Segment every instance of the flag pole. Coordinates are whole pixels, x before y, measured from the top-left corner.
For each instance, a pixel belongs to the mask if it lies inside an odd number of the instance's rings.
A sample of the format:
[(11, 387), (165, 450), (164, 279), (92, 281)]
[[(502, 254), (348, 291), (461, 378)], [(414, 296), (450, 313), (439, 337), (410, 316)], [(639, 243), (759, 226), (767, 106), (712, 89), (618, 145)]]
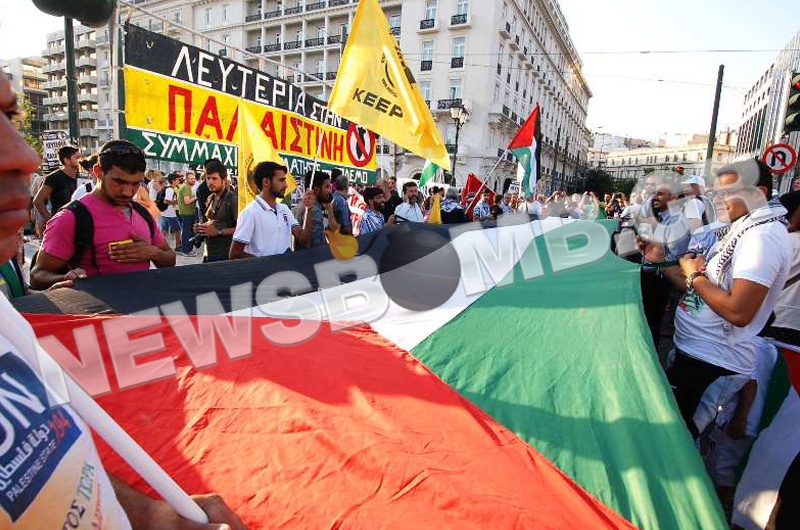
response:
[[(135, 471), (179, 514), (186, 519), (195, 523), (208, 524), (208, 516), (200, 507), (159, 465), (105, 410), (101, 408), (87, 392), (76, 383), (69, 373), (62, 372), (65, 384), (64, 390), (69, 399), (56, 393), (48, 384), (48, 391), (62, 403), (67, 403), (81, 418), (92, 429)], [(39, 359), (55, 366), (61, 366), (36, 340), (35, 345)]]
[(499, 156), (497, 161), (487, 176), (486, 179), (487, 181), (491, 177), (499, 165), (502, 160), (504, 159), (508, 152), (509, 152), (507, 148), (503, 151), (502, 155)]

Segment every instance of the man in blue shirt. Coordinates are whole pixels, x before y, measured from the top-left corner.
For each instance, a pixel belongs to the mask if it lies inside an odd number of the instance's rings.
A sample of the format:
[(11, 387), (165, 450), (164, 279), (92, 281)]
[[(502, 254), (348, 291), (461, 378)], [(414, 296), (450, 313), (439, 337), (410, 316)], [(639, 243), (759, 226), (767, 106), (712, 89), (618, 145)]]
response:
[[(337, 168), (332, 171), (334, 192), (333, 195), (333, 208), (335, 217), (340, 229), (340, 233), (346, 235), (352, 235), (352, 225), (348, 201), (349, 182), (347, 177), (341, 173)], [(338, 176), (333, 177), (334, 173), (339, 173)]]

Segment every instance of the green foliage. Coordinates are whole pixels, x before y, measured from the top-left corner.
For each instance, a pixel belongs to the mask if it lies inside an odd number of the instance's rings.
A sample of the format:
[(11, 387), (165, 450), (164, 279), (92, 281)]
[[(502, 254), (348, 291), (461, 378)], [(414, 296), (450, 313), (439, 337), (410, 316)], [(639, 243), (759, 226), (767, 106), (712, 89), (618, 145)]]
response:
[(589, 169), (582, 173), (582, 177), (584, 181), (584, 189), (595, 193), (595, 195), (602, 198), (605, 193), (612, 193), (616, 187), (614, 181), (609, 173), (601, 169)]
[(41, 136), (37, 135), (33, 133), (33, 121), (36, 114), (36, 110), (34, 106), (27, 97), (22, 97), (21, 102), (22, 116), (16, 122), (16, 127), (27, 143), (41, 156), (43, 153)]
[(626, 197), (630, 197), (630, 195), (636, 185), (638, 180), (634, 178), (628, 178), (617, 183), (617, 191), (624, 193)]

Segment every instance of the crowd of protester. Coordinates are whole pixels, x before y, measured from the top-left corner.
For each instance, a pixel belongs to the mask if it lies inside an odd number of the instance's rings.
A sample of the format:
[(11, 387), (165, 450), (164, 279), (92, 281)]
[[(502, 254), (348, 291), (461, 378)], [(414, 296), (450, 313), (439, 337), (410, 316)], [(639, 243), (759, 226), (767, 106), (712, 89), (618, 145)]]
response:
[[(368, 235), (402, 223), (454, 224), (491, 221), (514, 215), (584, 220), (612, 219), (619, 230), (635, 231), (637, 252), (627, 258), (639, 263), (643, 309), (654, 346), (661, 352), (662, 340), (671, 346), (663, 362), (686, 426), (698, 443), (723, 504), (729, 508), (737, 476), (755, 437), (770, 375), (776, 359), (775, 349), (761, 337), (768, 335), (795, 346), (800, 345), (800, 233), (799, 190), (774, 199), (772, 174), (761, 161), (749, 160), (722, 167), (708, 190), (702, 177), (652, 173), (633, 193), (605, 193), (601, 199), (594, 192), (520, 195), (509, 193), (495, 195), (488, 187), (466, 196), (454, 187), (436, 184), (421, 189), (415, 180), (380, 179), (372, 186), (355, 185), (340, 171), (310, 171), (303, 176), (295, 202), (286, 199), (289, 182), (287, 167), (269, 161), (257, 165), (250, 179), (257, 196), (240, 212), (238, 183), (218, 159), (209, 159), (199, 171), (177, 171), (167, 174), (147, 168), (144, 153), (132, 143), (118, 139), (105, 144), (98, 153), (84, 159), (75, 147), (63, 147), (58, 152), (61, 168), (31, 183), (30, 219), (42, 244), (31, 265), (30, 284), (36, 290), (70, 287), (76, 279), (175, 266), (177, 254), (194, 258), (202, 248), (203, 263), (269, 256), (327, 245), (332, 234)], [(12, 259), (0, 266), (0, 290), (10, 298), (27, 292), (18, 260)]]

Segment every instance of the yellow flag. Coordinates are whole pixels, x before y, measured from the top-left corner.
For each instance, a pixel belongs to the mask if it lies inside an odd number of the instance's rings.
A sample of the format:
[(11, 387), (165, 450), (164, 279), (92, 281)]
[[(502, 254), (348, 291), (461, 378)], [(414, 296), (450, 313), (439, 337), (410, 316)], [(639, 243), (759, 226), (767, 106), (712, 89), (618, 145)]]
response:
[(450, 160), (446, 148), (434, 123), (430, 111), (410, 70), (404, 61), (397, 40), (391, 35), (387, 19), (376, 0), (360, 0), (352, 27), (328, 105), (332, 111), (389, 139), (395, 143), (447, 170), (450, 170)]
[[(245, 104), (239, 104), (238, 111), (239, 145), (238, 155), (239, 177), (238, 202), (238, 211), (240, 212), (257, 197), (258, 191), (252, 178), (252, 174), (256, 166), (261, 162), (270, 161), (286, 166), (285, 162), (274, 148), (259, 124)], [(290, 195), (297, 186), (293, 176), (287, 173), (287, 187), (286, 196)]]
[(431, 203), (431, 208), (428, 220), (427, 222), (430, 224), (442, 224), (441, 213), (441, 198), (438, 193), (433, 196)]

